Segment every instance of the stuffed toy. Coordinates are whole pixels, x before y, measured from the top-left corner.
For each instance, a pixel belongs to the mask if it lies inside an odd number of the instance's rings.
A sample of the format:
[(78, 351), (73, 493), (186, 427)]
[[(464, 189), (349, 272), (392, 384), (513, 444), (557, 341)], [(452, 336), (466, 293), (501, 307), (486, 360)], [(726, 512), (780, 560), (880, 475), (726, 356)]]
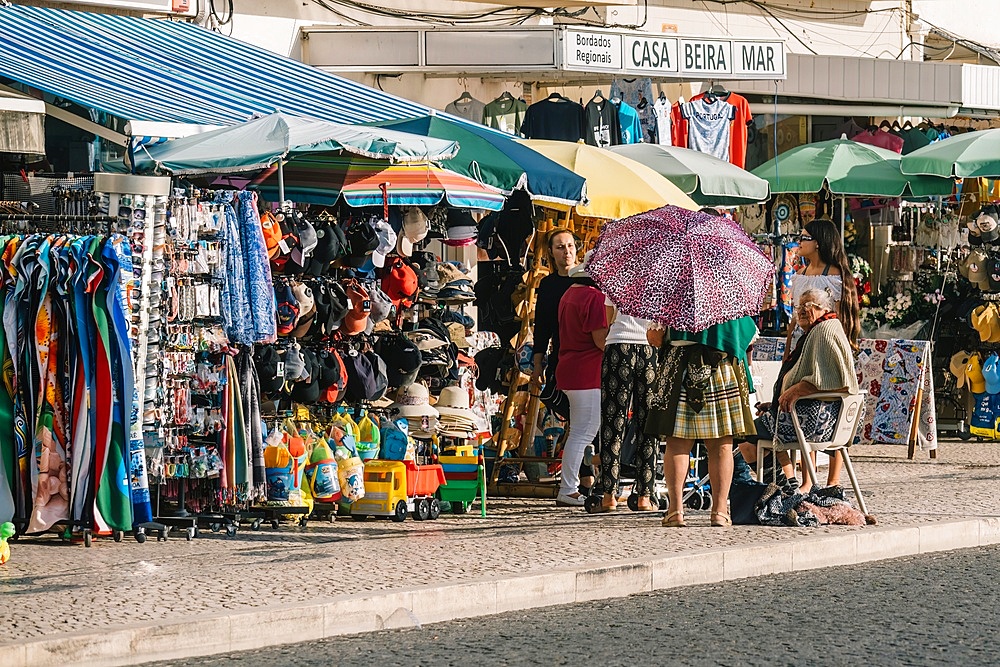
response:
[(0, 565), (5, 564), (10, 558), (10, 548), (8, 542), (9, 538), (13, 537), (15, 533), (15, 528), (12, 522), (6, 522), (0, 525)]

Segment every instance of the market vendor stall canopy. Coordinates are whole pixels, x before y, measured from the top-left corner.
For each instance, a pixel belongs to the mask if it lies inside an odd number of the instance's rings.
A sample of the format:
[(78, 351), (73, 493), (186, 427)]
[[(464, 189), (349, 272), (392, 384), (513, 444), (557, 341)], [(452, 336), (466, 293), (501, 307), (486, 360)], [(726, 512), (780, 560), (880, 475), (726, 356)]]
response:
[(533, 200), (542, 204), (546, 202), (571, 207), (586, 199), (585, 179), (564, 166), (517, 142), (515, 138), (486, 127), (438, 115), (433, 112), (429, 115), (402, 120), (382, 121), (373, 124), (381, 127), (441, 139), (458, 141), (460, 150), (456, 156), (442, 161), (442, 167), (482, 182), (509, 194), (515, 189), (525, 189)]
[(395, 162), (432, 162), (453, 157), (459, 152), (457, 142), (424, 137), (380, 128), (345, 125), (322, 120), (279, 113), (274, 113), (248, 122), (140, 148), (135, 155), (135, 172), (147, 173), (168, 171), (176, 175), (237, 173), (262, 169), (278, 162), (309, 156), (311, 162), (322, 161), (322, 155), (336, 156), (343, 152), (374, 159), (383, 159)]
[(928, 176), (908, 176), (900, 170), (900, 155), (892, 151), (842, 138), (797, 146), (783, 153), (753, 170), (753, 174), (768, 181), (772, 193), (815, 193), (827, 188), (832, 194), (848, 196), (916, 197), (950, 195), (954, 186), (950, 179)]
[(428, 108), (206, 29), (193, 23), (15, 5), (0, 2), (0, 76), (127, 121), (150, 121), (224, 126), (245, 121), (254, 114), (267, 114), (278, 111), (349, 124), (427, 114)]
[[(325, 205), (334, 204), (341, 196), (348, 205), (356, 207), (381, 206), (386, 202), (391, 206), (433, 206), (445, 200), (450, 206), (461, 208), (475, 208), (496, 211), (502, 209), (505, 201), (504, 195), (474, 180), (430, 164), (390, 164), (385, 161), (352, 156), (324, 157), (314, 162), (311, 157), (305, 156), (286, 166), (284, 173), (286, 197), (298, 202)], [(276, 198), (278, 194), (277, 173), (271, 173), (258, 186), (268, 196)]]
[(520, 140), (523, 144), (587, 179), (587, 203), (576, 206), (575, 211), (579, 216), (606, 219), (617, 219), (661, 207), (670, 204), (691, 210), (698, 210), (698, 205), (671, 182), (645, 165), (607, 150), (580, 143), (543, 140)]
[(769, 185), (767, 181), (715, 156), (688, 148), (645, 143), (612, 146), (610, 150), (647, 166), (669, 180), (701, 206), (734, 206), (756, 203), (767, 200), (769, 196)]
[(956, 135), (944, 140), (936, 142), (912, 152), (901, 159), (901, 169), (904, 174), (913, 175), (927, 175), (943, 177), (970, 178), (978, 177), (995, 178), (1000, 177), (1000, 129), (987, 129)]

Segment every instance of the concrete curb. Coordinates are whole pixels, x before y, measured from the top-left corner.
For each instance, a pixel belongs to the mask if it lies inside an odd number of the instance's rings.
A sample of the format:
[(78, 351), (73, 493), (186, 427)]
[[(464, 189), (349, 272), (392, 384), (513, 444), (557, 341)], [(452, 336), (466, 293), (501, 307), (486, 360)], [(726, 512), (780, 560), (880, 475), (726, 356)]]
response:
[(1000, 543), (1000, 517), (932, 523), (905, 527), (877, 527), (831, 535), (783, 540), (766, 544), (702, 550), (649, 559), (635, 559), (513, 576), (342, 596), (322, 601), (154, 623), (79, 632), (18, 644), (0, 646), (0, 664), (5, 667), (102, 666), (130, 665), (157, 660), (179, 659), (386, 629), (399, 628), (532, 608), (617, 597), (657, 590), (773, 574), (853, 564), (919, 554), (990, 545)]

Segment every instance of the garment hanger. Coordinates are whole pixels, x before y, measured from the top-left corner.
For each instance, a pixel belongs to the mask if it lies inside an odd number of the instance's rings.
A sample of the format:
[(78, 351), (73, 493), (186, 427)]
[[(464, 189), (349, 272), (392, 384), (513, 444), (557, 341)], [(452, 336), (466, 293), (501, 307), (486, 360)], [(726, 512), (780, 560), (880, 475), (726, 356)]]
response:
[(602, 89), (597, 89), (593, 97), (591, 98), (591, 102), (595, 102), (599, 103), (605, 101), (605, 99), (601, 90)]
[(892, 130), (899, 131), (901, 128), (899, 123), (897, 119), (892, 122), (891, 128)]
[(661, 90), (659, 93), (658, 99), (662, 101), (666, 101), (667, 100), (667, 96), (666, 96), (664, 91)]
[(902, 125), (902, 129), (905, 130), (913, 129), (913, 126), (910, 120), (906, 120)]
[(468, 103), (473, 101), (471, 94), (465, 89), (459, 97), (454, 100), (453, 104), (461, 104)]
[(556, 102), (566, 102), (571, 101), (559, 92), (552, 92), (546, 99), (547, 101)]

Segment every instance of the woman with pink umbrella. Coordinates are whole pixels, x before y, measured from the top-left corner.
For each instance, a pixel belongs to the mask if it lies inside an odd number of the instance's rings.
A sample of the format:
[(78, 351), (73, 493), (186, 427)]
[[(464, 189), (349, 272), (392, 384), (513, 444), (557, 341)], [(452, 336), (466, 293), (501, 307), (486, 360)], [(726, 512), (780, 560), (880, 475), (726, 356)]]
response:
[(661, 524), (672, 527), (686, 526), (681, 501), (691, 450), (696, 439), (706, 442), (713, 502), (711, 517), (712, 526), (731, 526), (727, 502), (733, 467), (733, 437), (755, 434), (749, 396), (753, 387), (747, 363), (747, 350), (758, 332), (750, 315), (756, 315), (774, 278), (774, 267), (741, 228), (730, 219), (668, 206), (607, 224), (602, 232), (587, 270), (598, 285), (623, 313), (653, 321), (648, 341), (660, 349), (660, 361), (645, 431), (667, 438), (665, 474), (670, 504)]

